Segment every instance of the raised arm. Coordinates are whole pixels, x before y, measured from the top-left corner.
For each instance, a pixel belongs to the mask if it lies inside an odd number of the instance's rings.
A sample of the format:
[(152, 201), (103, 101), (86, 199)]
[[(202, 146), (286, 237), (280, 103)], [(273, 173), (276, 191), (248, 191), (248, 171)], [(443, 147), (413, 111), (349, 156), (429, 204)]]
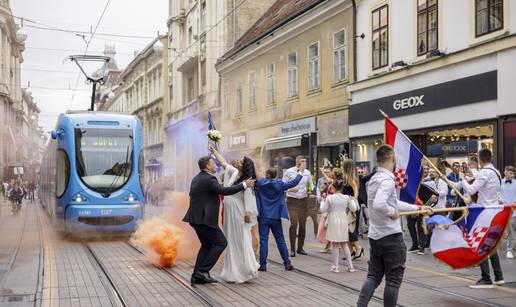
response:
[(285, 191), (295, 187), (297, 186), (303, 177), (302, 175), (298, 174), (294, 179), (286, 182), (282, 181), (279, 181), (283, 190)]
[(226, 168), (228, 164), (224, 157), (220, 154), (212, 144), (209, 145), (209, 150), (213, 153), (216, 158), (220, 163), (223, 168)]
[(220, 195), (232, 195), (237, 193), (245, 189), (245, 184), (243, 183), (236, 185), (225, 187), (221, 186), (215, 177), (211, 177), (209, 182), (209, 186), (208, 188), (210, 191)]

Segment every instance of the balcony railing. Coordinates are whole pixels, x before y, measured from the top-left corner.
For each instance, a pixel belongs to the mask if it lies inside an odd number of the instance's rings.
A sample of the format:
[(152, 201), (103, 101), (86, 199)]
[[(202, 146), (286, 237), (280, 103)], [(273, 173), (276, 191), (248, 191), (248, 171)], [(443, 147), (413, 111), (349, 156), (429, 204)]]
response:
[(183, 71), (187, 71), (196, 67), (197, 61), (199, 55), (197, 43), (195, 43), (188, 48), (178, 57), (177, 62), (177, 70), (183, 72)]

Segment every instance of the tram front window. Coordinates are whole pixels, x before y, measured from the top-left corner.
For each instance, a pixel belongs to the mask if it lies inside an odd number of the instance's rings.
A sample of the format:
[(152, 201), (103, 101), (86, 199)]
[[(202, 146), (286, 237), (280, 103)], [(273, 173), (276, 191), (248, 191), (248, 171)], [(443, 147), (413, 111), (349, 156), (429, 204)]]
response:
[(126, 129), (75, 129), (75, 137), (77, 173), (83, 182), (91, 189), (100, 193), (109, 194), (124, 185), (130, 177), (132, 168), (133, 144), (132, 130)]

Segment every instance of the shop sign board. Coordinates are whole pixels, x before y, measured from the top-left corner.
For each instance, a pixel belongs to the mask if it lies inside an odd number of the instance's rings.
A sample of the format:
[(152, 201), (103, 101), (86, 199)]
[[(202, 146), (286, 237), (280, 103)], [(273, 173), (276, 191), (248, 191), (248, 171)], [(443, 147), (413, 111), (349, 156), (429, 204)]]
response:
[(381, 109), (392, 118), (409, 115), (438, 110), (497, 99), (497, 70), (487, 72), (426, 87), (425, 87), (360, 103), (350, 105), (349, 110), (349, 125), (356, 125), (383, 119), (383, 116), (376, 110)]
[(293, 135), (300, 134), (311, 133), (316, 131), (316, 124), (315, 117), (306, 118), (285, 123), (278, 125), (278, 137)]
[(231, 135), (230, 135), (228, 139), (229, 147), (230, 149), (247, 147), (247, 132), (241, 132), (243, 133), (239, 133)]

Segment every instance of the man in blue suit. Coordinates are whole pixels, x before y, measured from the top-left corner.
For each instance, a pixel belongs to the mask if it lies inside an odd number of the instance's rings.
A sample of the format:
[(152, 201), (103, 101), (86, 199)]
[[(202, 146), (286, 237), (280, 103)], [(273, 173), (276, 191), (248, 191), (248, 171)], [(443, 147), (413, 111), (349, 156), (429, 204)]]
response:
[(284, 182), (280, 179), (276, 179), (277, 173), (275, 169), (270, 169), (266, 171), (266, 177), (256, 181), (256, 194), (258, 210), (258, 218), (260, 241), (260, 266), (259, 271), (267, 271), (266, 267), (268, 251), (268, 244), (269, 232), (272, 231), (274, 237), (282, 258), (284, 266), (287, 271), (293, 270), (293, 266), (290, 263), (288, 250), (283, 233), (281, 218), (289, 219), (288, 212), (285, 202), (285, 191), (296, 187), (303, 178), (301, 174), (302, 170), (298, 170), (298, 175), (292, 180), (288, 182)]

